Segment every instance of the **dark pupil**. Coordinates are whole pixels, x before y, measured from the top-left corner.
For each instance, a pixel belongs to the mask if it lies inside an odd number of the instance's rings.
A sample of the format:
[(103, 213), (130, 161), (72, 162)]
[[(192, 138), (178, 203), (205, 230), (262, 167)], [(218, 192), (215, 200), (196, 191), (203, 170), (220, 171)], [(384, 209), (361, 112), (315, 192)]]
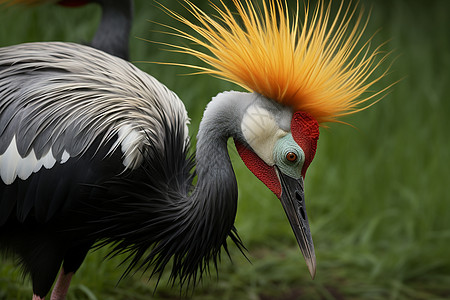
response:
[(296, 160), (297, 159), (297, 155), (294, 153), (292, 152), (288, 152), (286, 156), (287, 160), (292, 162)]

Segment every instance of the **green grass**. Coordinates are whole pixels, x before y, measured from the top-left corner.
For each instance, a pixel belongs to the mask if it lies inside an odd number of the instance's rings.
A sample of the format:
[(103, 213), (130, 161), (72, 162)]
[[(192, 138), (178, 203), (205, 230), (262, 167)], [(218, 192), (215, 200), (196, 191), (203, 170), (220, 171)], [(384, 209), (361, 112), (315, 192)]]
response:
[[(231, 252), (233, 264), (225, 256), (219, 267), (219, 274), (205, 279), (192, 294), (192, 299), (281, 299), (448, 299), (450, 295), (450, 201), (448, 190), (450, 175), (450, 123), (447, 118), (450, 111), (450, 51), (449, 20), (450, 1), (386, 1), (364, 0), (362, 4), (373, 9), (367, 31), (369, 35), (379, 29), (373, 43), (390, 40), (385, 49), (394, 51), (395, 60), (390, 73), (378, 87), (382, 87), (401, 79), (384, 99), (370, 109), (345, 119), (356, 128), (332, 123), (328, 129), (321, 129), (317, 155), (308, 172), (306, 182), (306, 198), (313, 237), (315, 242), (318, 268), (316, 279), (311, 280), (279, 201), (245, 168), (230, 146), (239, 186), (240, 196), (236, 225), (249, 251), (250, 264), (234, 247)], [(143, 61), (195, 61), (191, 59), (161, 51), (164, 47), (135, 38), (175, 41), (173, 37), (165, 37), (156, 30), (162, 29), (147, 19), (165, 23), (171, 22), (152, 2), (137, 0), (135, 22), (131, 44), (131, 56), (137, 65), (163, 82), (183, 99), (192, 120), (191, 132), (194, 136), (204, 107), (211, 97), (223, 90), (236, 89), (234, 85), (206, 76), (179, 76), (189, 70), (139, 62)], [(99, 9), (92, 6), (73, 10), (52, 6), (29, 8), (0, 9), (0, 45), (4, 46), (29, 41), (61, 40), (82, 42), (90, 39), (99, 18)], [(117, 266), (121, 259), (103, 261), (105, 249), (90, 254), (74, 279), (68, 299), (180, 299), (180, 289), (166, 285), (166, 273), (155, 294), (155, 281), (139, 274), (116, 283), (124, 269)], [(10, 260), (0, 260), (0, 299), (30, 299), (31, 288), (28, 280), (23, 281), (19, 272)], [(180, 9), (174, 0), (173, 8)]]

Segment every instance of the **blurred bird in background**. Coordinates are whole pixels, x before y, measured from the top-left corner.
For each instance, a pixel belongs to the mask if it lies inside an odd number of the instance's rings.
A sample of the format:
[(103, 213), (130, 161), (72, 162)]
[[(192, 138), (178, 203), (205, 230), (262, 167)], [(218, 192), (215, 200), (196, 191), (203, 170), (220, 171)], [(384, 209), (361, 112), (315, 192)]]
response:
[(64, 6), (71, 7), (75, 7), (85, 5), (91, 3), (95, 3), (101, 6), (102, 10), (102, 16), (97, 30), (89, 45), (95, 48), (124, 59), (129, 60), (129, 38), (132, 25), (133, 13), (133, 0), (0, 0), (0, 3), (34, 5), (49, 3), (53, 3)]
[(361, 111), (376, 102), (384, 91), (369, 92), (370, 87), (386, 74), (370, 77), (387, 55), (379, 55), (379, 47), (371, 49), (369, 41), (360, 41), (366, 24), (357, 10), (341, 5), (335, 17), (331, 15), (331, 9), (320, 1), (313, 11), (306, 7), (304, 21), (292, 16), (284, 1), (270, 0), (257, 7), (247, 0), (234, 0), (235, 10), (213, 5), (218, 17), (210, 17), (188, 0), (184, 4), (197, 23), (163, 7), (172, 17), (195, 30), (198, 36), (194, 36), (174, 27), (169, 27), (173, 33), (203, 47), (205, 51), (171, 44), (176, 50), (200, 58), (207, 66), (188, 66), (235, 83), (245, 88), (247, 92), (228, 91), (218, 94), (207, 106), (198, 132), (195, 154), (191, 154), (186, 109), (178, 96), (155, 79), (124, 60), (88, 46), (58, 42), (32, 43), (0, 48), (0, 250), (16, 258), (33, 283), (33, 299), (44, 299), (60, 271), (50, 299), (64, 299), (72, 277), (91, 248), (112, 245), (110, 256), (125, 254), (128, 264), (124, 276), (137, 269), (151, 269), (151, 276), (159, 276), (168, 263), (172, 262), (171, 281), (180, 281), (182, 285), (195, 284), (211, 263), (216, 267), (222, 249), (228, 252), (227, 237), (242, 250), (243, 246), (234, 226), (238, 193), (236, 180), (227, 149), (227, 139), (232, 138), (245, 165), (280, 199), (312, 277), (316, 270), (316, 261), (304, 199), (304, 178), (316, 151), (320, 123), (339, 121), (339, 117)]

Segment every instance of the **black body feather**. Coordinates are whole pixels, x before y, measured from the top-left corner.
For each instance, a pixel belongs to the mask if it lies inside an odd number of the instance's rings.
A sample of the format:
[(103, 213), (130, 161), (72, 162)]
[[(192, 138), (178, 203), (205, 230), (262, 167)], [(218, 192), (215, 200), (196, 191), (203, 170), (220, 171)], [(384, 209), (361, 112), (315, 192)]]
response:
[[(208, 266), (211, 261), (216, 267), (222, 246), (228, 253), (226, 240), (229, 235), (232, 240), (240, 249), (245, 249), (233, 225), (236, 213), (232, 198), (237, 201), (237, 194), (231, 196), (224, 192), (221, 199), (206, 198), (204, 202), (195, 197), (193, 182), (194, 176), (193, 170), (195, 163), (193, 154), (189, 154), (189, 145), (185, 143), (181, 134), (182, 128), (176, 126), (177, 120), (167, 120), (167, 125), (172, 122), (172, 126), (165, 126), (165, 150), (154, 152), (150, 155), (144, 154), (145, 159), (141, 168), (128, 174), (114, 177), (95, 189), (98, 199), (92, 203), (101, 205), (93, 210), (102, 213), (93, 215), (94, 221), (87, 227), (99, 229), (88, 235), (100, 241), (97, 246), (113, 245), (111, 255), (126, 253), (129, 264), (123, 276), (127, 275), (134, 269), (152, 269), (151, 276), (161, 274), (168, 262), (172, 259), (171, 281), (175, 283), (178, 279), (182, 285), (195, 284), (204, 272), (208, 272)], [(226, 200), (224, 208), (210, 206)], [(206, 190), (202, 190), (204, 194), (214, 196)]]
[[(227, 251), (226, 240), (228, 236), (242, 249), (242, 244), (233, 226), (236, 210), (221, 209), (209, 207), (222, 199), (209, 199), (204, 203), (193, 203), (192, 187), (194, 161), (182, 133), (181, 124), (174, 120), (166, 120), (164, 151), (154, 151), (154, 147), (149, 147), (144, 154), (145, 160), (137, 170), (123, 171), (120, 151), (106, 155), (112, 144), (100, 145), (98, 140), (81, 156), (49, 169), (43, 169), (24, 181), (18, 179), (11, 185), (0, 184), (1, 205), (9, 207), (9, 217), (0, 228), (0, 249), (9, 254), (16, 254), (26, 273), (32, 276), (35, 294), (47, 295), (62, 262), (66, 272), (76, 271), (90, 248), (112, 244), (111, 256), (127, 253), (129, 264), (123, 275), (127, 275), (134, 269), (152, 269), (151, 276), (161, 273), (169, 261), (173, 259), (171, 278), (173, 282), (178, 280), (183, 284), (195, 283), (208, 268), (209, 261), (216, 265), (223, 246)], [(2, 208), (2, 219), (6, 215)], [(215, 209), (219, 216), (212, 214)]]
[[(17, 154), (23, 159), (33, 151), (39, 160), (47, 153), (53, 154), (56, 161), (51, 167), (41, 167), (22, 178), (0, 163), (0, 206), (0, 252), (17, 258), (26, 273), (32, 277), (34, 294), (43, 297), (48, 293), (62, 263), (65, 272), (76, 272), (90, 248), (112, 244), (111, 255), (128, 254), (129, 267), (124, 270), (124, 276), (137, 269), (151, 269), (150, 277), (161, 273), (172, 259), (171, 280), (194, 284), (208, 268), (210, 260), (215, 266), (229, 236), (241, 249), (242, 245), (233, 226), (237, 207), (237, 184), (227, 152), (226, 139), (216, 129), (204, 128), (209, 135), (197, 140), (201, 151), (196, 156), (198, 178), (196, 186), (192, 185), (194, 175), (194, 156), (189, 153), (185, 108), (175, 94), (151, 77), (124, 61), (86, 46), (60, 43), (36, 43), (8, 47), (0, 49), (0, 123), (4, 121), (5, 127), (0, 129), (1, 155), (15, 159)], [(131, 144), (131, 153), (124, 153), (120, 143)], [(205, 150), (215, 154), (216, 162), (209, 162)], [(126, 161), (129, 157), (138, 159), (125, 170)], [(15, 138), (18, 151), (8, 154), (8, 149), (13, 149)], [(63, 157), (65, 149), (71, 155), (66, 161)]]

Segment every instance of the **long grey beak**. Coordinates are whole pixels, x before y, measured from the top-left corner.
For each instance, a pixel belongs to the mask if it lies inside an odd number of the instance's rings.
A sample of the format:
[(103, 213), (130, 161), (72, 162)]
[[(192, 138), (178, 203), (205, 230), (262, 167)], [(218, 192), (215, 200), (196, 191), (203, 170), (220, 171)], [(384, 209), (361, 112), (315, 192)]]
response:
[(316, 258), (307, 215), (304, 198), (304, 193), (303, 178), (295, 179), (282, 173), (278, 168), (276, 168), (281, 184), (282, 191), (280, 199), (289, 221), (307, 265), (311, 276), (314, 279), (316, 271)]

